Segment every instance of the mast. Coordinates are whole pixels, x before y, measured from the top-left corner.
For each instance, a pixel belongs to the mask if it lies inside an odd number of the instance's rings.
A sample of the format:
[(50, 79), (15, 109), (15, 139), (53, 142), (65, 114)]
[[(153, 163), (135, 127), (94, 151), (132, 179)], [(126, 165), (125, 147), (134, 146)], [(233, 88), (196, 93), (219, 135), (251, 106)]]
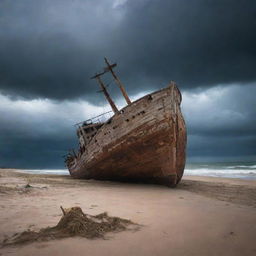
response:
[(110, 71), (112, 75), (113, 76), (115, 81), (119, 87), (128, 105), (132, 103), (131, 102), (125, 90), (125, 89), (120, 80), (114, 72), (113, 69), (116, 65), (117, 64), (110, 64), (107, 59), (106, 57), (104, 58), (106, 65), (107, 63), (107, 68), (105, 68), (105, 71)]
[(100, 77), (101, 74), (98, 74), (93, 77), (92, 78), (92, 79), (95, 78), (101, 87), (103, 89), (101, 90), (104, 94), (112, 109), (114, 113), (118, 113), (118, 110), (115, 104), (111, 98), (105, 86)]

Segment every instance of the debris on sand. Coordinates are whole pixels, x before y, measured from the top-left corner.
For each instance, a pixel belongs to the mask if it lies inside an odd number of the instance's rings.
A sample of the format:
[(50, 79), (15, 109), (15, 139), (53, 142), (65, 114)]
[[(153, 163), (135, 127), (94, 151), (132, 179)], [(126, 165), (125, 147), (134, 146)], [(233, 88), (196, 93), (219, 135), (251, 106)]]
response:
[(4, 185), (5, 186), (0, 185), (0, 194), (8, 194), (6, 195), (14, 193), (23, 194), (27, 194), (31, 192), (31, 190), (29, 189), (24, 188), (26, 187), (11, 187)]
[(105, 212), (94, 216), (83, 213), (82, 209), (79, 207), (73, 207), (65, 210), (61, 207), (63, 215), (57, 225), (53, 227), (42, 228), (39, 232), (29, 230), (29, 229), (21, 233), (17, 233), (11, 237), (5, 239), (2, 244), (3, 246), (23, 244), (32, 242), (37, 241), (47, 241), (51, 240), (77, 236), (84, 237), (90, 239), (97, 238), (101, 238), (105, 239), (105, 233), (112, 232), (118, 232), (126, 230), (131, 230), (135, 231), (139, 230), (140, 225), (136, 224), (129, 220), (116, 217), (111, 217)]
[(23, 187), (26, 188), (33, 188), (33, 186), (32, 186), (28, 183)]

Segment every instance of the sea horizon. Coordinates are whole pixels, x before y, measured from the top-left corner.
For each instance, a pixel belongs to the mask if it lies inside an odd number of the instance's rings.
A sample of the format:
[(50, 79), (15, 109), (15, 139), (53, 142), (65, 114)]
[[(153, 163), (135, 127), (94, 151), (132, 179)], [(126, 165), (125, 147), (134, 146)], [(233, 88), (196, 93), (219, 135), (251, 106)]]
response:
[[(240, 162), (218, 162), (212, 163), (214, 162), (192, 163), (187, 163), (184, 171), (184, 175), (189, 176), (207, 176), (211, 177), (230, 178), (236, 178), (248, 180), (256, 180), (256, 161), (250, 161), (246, 162), (242, 161)], [(69, 175), (68, 169), (62, 168), (35, 168), (31, 169), (26, 168), (22, 169), (17, 169), (23, 172), (31, 173), (36, 174), (50, 174), (65, 175)]]

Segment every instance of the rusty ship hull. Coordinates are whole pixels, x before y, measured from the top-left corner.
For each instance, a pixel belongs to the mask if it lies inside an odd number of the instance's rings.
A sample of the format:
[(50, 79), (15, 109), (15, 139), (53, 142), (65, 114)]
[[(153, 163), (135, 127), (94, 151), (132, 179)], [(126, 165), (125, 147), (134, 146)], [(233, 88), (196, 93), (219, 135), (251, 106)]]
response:
[(87, 125), (81, 126), (78, 130), (78, 135), (80, 142), (80, 148), (78, 154), (66, 163), (72, 177), (77, 178), (108, 180), (140, 180), (161, 183), (170, 186), (174, 186), (178, 184), (182, 177), (185, 165), (186, 151), (186, 129), (184, 120), (180, 109), (181, 99), (181, 94), (175, 83), (172, 83), (165, 88), (147, 95), (128, 105), (116, 113), (107, 121), (103, 124)]

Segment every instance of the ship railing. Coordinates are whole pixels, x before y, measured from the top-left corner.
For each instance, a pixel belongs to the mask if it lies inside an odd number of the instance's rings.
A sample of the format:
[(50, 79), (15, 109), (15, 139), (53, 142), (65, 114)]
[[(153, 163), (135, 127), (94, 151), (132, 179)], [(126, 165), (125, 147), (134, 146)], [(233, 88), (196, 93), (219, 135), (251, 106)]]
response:
[(111, 111), (106, 112), (96, 116), (80, 122), (75, 124), (75, 126), (87, 125), (95, 123), (103, 123), (105, 122), (113, 116), (114, 113), (111, 109)]

